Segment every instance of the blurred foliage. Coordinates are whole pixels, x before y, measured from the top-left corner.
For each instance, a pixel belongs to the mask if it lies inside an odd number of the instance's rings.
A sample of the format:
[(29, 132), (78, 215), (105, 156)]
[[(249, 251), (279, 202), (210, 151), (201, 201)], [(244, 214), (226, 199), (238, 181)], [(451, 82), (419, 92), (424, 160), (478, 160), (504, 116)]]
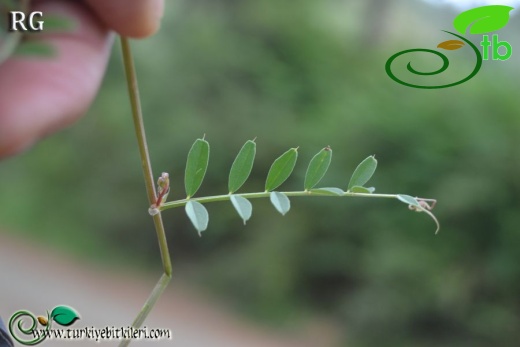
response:
[[(155, 175), (168, 170), (172, 183), (171, 199), (183, 198), (183, 175), (186, 156), (193, 141), (205, 134), (212, 147), (212, 158), (199, 196), (225, 193), (230, 165), (244, 141), (257, 137), (257, 157), (250, 180), (241, 191), (261, 191), (271, 162), (289, 147), (300, 146), (300, 158), (292, 178), (283, 187), (301, 189), (307, 163), (318, 150), (330, 144), (335, 156), (322, 185), (348, 184), (350, 173), (363, 158), (375, 153), (380, 165), (371, 183), (381, 192), (395, 192), (439, 199), (436, 211), (443, 227), (436, 237), (433, 222), (424, 215), (410, 212), (400, 202), (353, 199), (293, 199), (293, 210), (283, 218), (265, 201), (254, 201), (255, 211), (246, 228), (229, 203), (207, 205), (213, 222), (200, 239), (181, 210), (164, 212), (174, 264), (223, 297), (265, 321), (289, 325), (310, 311), (332, 314), (343, 324), (348, 346), (515, 346), (520, 339), (520, 228), (520, 180), (520, 122), (518, 96), (518, 59), (503, 63), (485, 62), (482, 71), (471, 81), (451, 89), (426, 91), (402, 87), (389, 79), (383, 71), (387, 57), (417, 40), (407, 28), (385, 30), (379, 40), (360, 42), (370, 24), (362, 2), (192, 0), (171, 3), (160, 35), (134, 44), (142, 98)], [(89, 115), (73, 127), (43, 142), (25, 155), (0, 163), (1, 201), (0, 220), (5, 224), (53, 244), (65, 245), (92, 258), (105, 258), (114, 253), (124, 253), (136, 262), (149, 261), (160, 270), (157, 242), (149, 216), (119, 55), (116, 49), (103, 87)], [(409, 11), (423, 15), (455, 17), (455, 12), (416, 3)], [(386, 21), (400, 9), (394, 3)], [(442, 35), (435, 24), (428, 35)]]

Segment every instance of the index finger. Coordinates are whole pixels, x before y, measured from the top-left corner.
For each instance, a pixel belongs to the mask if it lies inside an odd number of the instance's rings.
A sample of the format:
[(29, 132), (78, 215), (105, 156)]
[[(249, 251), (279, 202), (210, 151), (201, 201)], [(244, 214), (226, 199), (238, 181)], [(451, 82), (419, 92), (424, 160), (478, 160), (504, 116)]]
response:
[(112, 29), (121, 35), (137, 38), (147, 37), (153, 34), (159, 29), (164, 10), (164, 0), (84, 0), (108, 28)]

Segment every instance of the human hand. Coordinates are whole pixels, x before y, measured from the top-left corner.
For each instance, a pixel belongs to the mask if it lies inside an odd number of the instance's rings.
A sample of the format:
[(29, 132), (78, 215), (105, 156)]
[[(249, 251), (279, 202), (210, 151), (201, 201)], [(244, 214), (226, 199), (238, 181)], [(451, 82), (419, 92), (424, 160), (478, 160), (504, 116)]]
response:
[(0, 158), (20, 152), (42, 138), (72, 123), (88, 109), (101, 83), (109, 56), (112, 40), (111, 30), (128, 37), (141, 38), (151, 35), (157, 31), (163, 12), (164, 0), (90, 0), (76, 1), (54, 0), (32, 1), (32, 10), (42, 11), (44, 15), (55, 14), (71, 18), (76, 24), (75, 30), (69, 33), (43, 34), (39, 39), (50, 43), (58, 52), (56, 57), (51, 59), (19, 58), (11, 58), (0, 66)]

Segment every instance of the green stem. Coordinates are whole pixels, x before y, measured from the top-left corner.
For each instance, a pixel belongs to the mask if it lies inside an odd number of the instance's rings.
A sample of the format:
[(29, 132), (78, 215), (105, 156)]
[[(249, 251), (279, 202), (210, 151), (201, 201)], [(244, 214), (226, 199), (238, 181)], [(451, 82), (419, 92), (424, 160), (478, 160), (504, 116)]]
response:
[[(157, 200), (151, 164), (146, 138), (144, 126), (135, 67), (128, 39), (121, 36), (121, 42), (122, 52), (126, 76), (132, 111), (134, 125), (137, 139), (148, 198), (150, 205), (154, 204)], [(172, 268), (165, 231), (161, 215), (160, 213), (153, 216), (157, 236), (159, 245), (164, 273), (161, 277), (133, 323), (133, 328), (139, 328), (146, 318), (165, 289), (172, 277)], [(120, 346), (127, 346), (131, 341), (122, 341)]]
[(140, 98), (138, 85), (135, 67), (129, 43), (127, 38), (122, 37), (121, 40), (125, 72), (126, 73), (128, 89), (131, 105), (133, 119), (141, 160), (141, 165), (143, 170), (147, 193), (150, 204), (154, 203), (156, 199), (155, 185), (151, 166), (143, 120)]
[[(133, 327), (137, 328), (141, 326), (146, 318), (153, 308), (157, 301), (160, 297), (164, 291), (171, 279), (171, 276), (169, 276), (165, 273), (163, 273), (140, 312), (133, 322)], [(120, 343), (119, 347), (123, 347), (127, 346), (132, 340), (125, 340)]]
[[(326, 196), (331, 197), (329, 196), (345, 197), (343, 196), (354, 197), (383, 198), (398, 199), (398, 194), (380, 194), (358, 193), (346, 192), (341, 195), (335, 195), (328, 192), (313, 190), (309, 191), (302, 191), (280, 192), (290, 197), (297, 197), (320, 196), (322, 197)], [(160, 211), (165, 211), (163, 210), (184, 206), (189, 201), (196, 201), (200, 203), (206, 203), (230, 200), (231, 194), (226, 195), (221, 195), (205, 197), (185, 199), (165, 203), (160, 206)], [(247, 199), (266, 198), (270, 196), (270, 192), (259, 192), (255, 193), (234, 194)], [(430, 199), (416, 198), (425, 201), (435, 201)]]

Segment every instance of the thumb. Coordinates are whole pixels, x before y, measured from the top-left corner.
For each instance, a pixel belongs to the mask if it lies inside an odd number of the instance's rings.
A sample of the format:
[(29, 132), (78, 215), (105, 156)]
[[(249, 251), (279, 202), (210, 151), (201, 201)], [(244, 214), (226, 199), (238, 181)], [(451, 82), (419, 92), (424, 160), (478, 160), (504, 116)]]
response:
[(37, 4), (33, 10), (42, 11), (44, 15), (56, 15), (68, 17), (75, 22), (75, 30), (68, 33), (34, 35), (34, 39), (49, 43), (57, 51), (56, 58), (36, 58), (20, 57), (12, 58), (0, 66), (0, 157), (10, 155), (20, 151), (46, 135), (71, 123), (87, 110), (100, 85), (110, 52), (111, 37), (107, 30), (86, 7), (79, 2), (53, 0)]

